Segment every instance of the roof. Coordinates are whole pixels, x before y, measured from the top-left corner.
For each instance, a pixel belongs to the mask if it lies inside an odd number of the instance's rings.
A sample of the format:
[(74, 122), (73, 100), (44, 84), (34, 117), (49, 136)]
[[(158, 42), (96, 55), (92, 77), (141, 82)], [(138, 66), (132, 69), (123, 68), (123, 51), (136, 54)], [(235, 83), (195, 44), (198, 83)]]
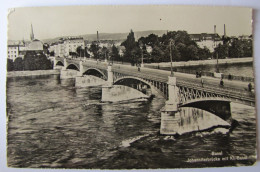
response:
[(198, 34), (189, 34), (191, 39), (202, 40), (220, 40), (220, 36), (218, 34), (210, 33), (202, 33)]
[(19, 47), (21, 45), (15, 44), (11, 44), (13, 45), (8, 45), (8, 47)]

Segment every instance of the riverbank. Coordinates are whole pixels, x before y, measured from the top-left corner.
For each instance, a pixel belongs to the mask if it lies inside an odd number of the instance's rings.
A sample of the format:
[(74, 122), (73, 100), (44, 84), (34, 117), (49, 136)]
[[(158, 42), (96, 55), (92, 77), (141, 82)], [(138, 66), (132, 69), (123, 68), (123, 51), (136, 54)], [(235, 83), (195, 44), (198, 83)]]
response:
[(48, 75), (55, 75), (60, 74), (60, 70), (36, 70), (34, 71), (11, 71), (7, 72), (7, 77), (12, 77), (27, 76), (33, 76)]
[[(220, 59), (220, 62), (218, 66), (219, 71), (224, 79), (235, 80), (246, 82), (254, 82), (253, 60), (253, 58), (242, 58), (240, 59)], [(214, 72), (216, 72), (217, 68), (217, 67), (216, 63), (212, 63), (217, 60), (207, 60), (203, 61), (205, 62), (201, 61), (195, 62), (198, 64), (196, 65), (189, 65), (189, 62), (180, 62), (183, 63), (177, 62), (173, 62), (173, 71), (182, 73), (193, 74), (195, 75), (198, 71), (203, 76), (215, 77)], [(171, 70), (170, 63), (154, 63), (153, 65), (149, 64), (145, 64), (145, 67), (150, 68), (164, 70), (170, 71)], [(207, 63), (204, 61), (208, 61)]]
[[(172, 63), (173, 67), (177, 67), (192, 66), (210, 65), (215, 65), (217, 64), (217, 60), (215, 59), (212, 59), (208, 60), (200, 60), (196, 61), (178, 62), (174, 62)], [(218, 64), (231, 64), (248, 63), (252, 63), (253, 61), (253, 57), (248, 57), (246, 58), (240, 58), (224, 59), (220, 59), (218, 60)], [(160, 62), (162, 63), (157, 63), (145, 64), (146, 67), (170, 67), (171, 63), (169, 62)]]

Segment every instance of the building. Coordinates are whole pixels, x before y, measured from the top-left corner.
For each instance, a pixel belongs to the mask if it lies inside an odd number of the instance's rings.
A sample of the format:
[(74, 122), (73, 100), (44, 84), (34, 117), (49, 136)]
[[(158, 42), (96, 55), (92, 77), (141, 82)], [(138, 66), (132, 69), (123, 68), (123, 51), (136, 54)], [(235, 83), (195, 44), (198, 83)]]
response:
[(17, 44), (12, 44), (14, 45), (8, 45), (8, 54), (7, 52), (8, 56), (8, 59), (10, 59), (14, 61), (19, 55), (19, 46), (21, 45)]
[(39, 51), (43, 51), (43, 43), (39, 40), (35, 39), (33, 40), (28, 44), (26, 49), (24, 50), (27, 51), (37, 51), (35, 52)]
[(41, 52), (43, 52), (44, 49), (43, 44), (41, 41), (34, 38), (33, 28), (32, 24), (31, 26), (30, 41), (19, 41), (13, 42), (9, 41), (8, 44), (8, 59), (12, 59), (14, 61), (16, 58), (21, 57), (23, 58), (27, 51), (34, 51), (38, 53)]
[(240, 40), (244, 40), (242, 41), (247, 40), (252, 40), (253, 39), (252, 35), (242, 35), (238, 36), (239, 41)]
[(83, 37), (69, 37), (67, 38), (62, 38), (58, 41), (51, 44), (48, 51), (56, 53), (55, 54), (55, 56), (66, 57), (70, 56), (71, 53), (75, 53), (77, 52), (77, 48), (80, 47), (83, 49), (85, 48), (85, 43)]
[(191, 40), (195, 41), (200, 48), (208, 47), (207, 48), (211, 51), (209, 52), (213, 52), (215, 47), (220, 44), (223, 44), (223, 42), (221, 38), (218, 34), (214, 33), (212, 35), (212, 33), (210, 34), (206, 33), (203, 33), (199, 34), (189, 34), (191, 39)]

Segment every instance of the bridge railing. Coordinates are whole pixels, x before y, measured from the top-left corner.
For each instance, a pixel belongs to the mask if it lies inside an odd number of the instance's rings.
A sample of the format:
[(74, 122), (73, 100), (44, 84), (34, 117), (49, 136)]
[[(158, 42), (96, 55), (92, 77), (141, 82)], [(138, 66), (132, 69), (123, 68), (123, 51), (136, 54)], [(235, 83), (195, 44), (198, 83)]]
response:
[[(216, 94), (216, 95), (220, 95), (236, 99), (244, 100), (253, 102), (255, 101), (255, 97), (254, 93), (245, 90), (237, 89), (236, 89), (232, 87), (225, 86), (221, 87), (221, 86), (208, 83), (207, 85), (203, 85), (203, 88), (201, 84), (202, 83), (194, 83), (184, 79), (178, 79), (177, 81), (177, 85), (189, 88), (197, 89), (198, 90)], [(167, 83), (168, 81), (168, 79), (164, 77), (164, 78), (159, 76), (153, 75), (149, 75), (138, 72), (134, 72), (127, 70), (122, 69), (118, 69), (114, 68), (114, 71), (123, 73), (125, 75), (133, 76), (143, 78), (160, 82)]]
[(199, 90), (207, 92), (216, 94), (217, 95), (221, 95), (225, 97), (229, 97), (235, 99), (247, 101), (251, 102), (255, 102), (255, 97), (254, 93), (246, 91), (238, 90), (231, 88), (226, 88), (228, 87), (223, 88), (210, 86), (211, 85), (206, 85), (202, 87), (201, 85), (187, 82), (183, 81), (177, 81), (177, 84), (181, 86), (187, 87), (188, 88), (192, 88), (196, 90)]
[[(202, 86), (200, 82), (191, 82), (188, 77), (187, 79), (183, 78), (178, 78), (177, 81), (177, 85), (189, 88), (191, 88), (207, 92), (225, 96), (230, 97), (236, 99), (241, 99), (254, 102), (255, 100), (255, 94), (246, 90), (237, 89), (233, 87), (226, 86), (220, 86), (215, 84), (207, 83)], [(158, 82), (167, 83), (168, 81), (168, 77), (167, 75), (154, 72), (146, 71), (138, 72), (140, 71), (134, 70), (137, 67), (129, 66), (124, 66), (124, 68), (120, 67), (120, 65), (113, 65), (112, 67), (112, 71), (116, 72), (121, 73), (127, 76), (133, 76)], [(91, 61), (93, 60), (89, 60), (85, 62), (82, 63), (84, 64), (91, 67), (106, 70), (108, 65), (107, 63), (99, 62)], [(80, 60), (74, 59), (73, 60), (67, 59), (68, 62), (80, 62)]]

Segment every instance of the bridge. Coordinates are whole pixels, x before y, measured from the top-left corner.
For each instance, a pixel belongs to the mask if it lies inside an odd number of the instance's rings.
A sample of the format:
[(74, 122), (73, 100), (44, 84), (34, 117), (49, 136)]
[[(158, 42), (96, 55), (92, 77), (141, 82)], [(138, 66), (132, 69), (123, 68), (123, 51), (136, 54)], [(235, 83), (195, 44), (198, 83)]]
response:
[(82, 87), (89, 86), (95, 86), (102, 85), (102, 101), (123, 101), (140, 98), (149, 98), (155, 94), (155, 92), (165, 97), (166, 101), (166, 105), (161, 111), (162, 122), (160, 130), (162, 134), (174, 134), (178, 133), (178, 124), (179, 120), (178, 113), (179, 109), (183, 107), (195, 107), (212, 113), (231, 124), (232, 122), (230, 102), (234, 102), (255, 107), (255, 94), (247, 90), (247, 83), (236, 81), (225, 81), (224, 86), (220, 86), (219, 83), (220, 79), (216, 78), (203, 78), (203, 85), (201, 82), (201, 78), (196, 78), (195, 75), (174, 72), (174, 76), (170, 76), (170, 72), (155, 69), (141, 68), (133, 66), (118, 64), (111, 65), (106, 62), (104, 62), (89, 60), (65, 59), (66, 58), (55, 57), (54, 62), (54, 69), (58, 66), (62, 66), (61, 74), (61, 78), (76, 78), (76, 86)]

